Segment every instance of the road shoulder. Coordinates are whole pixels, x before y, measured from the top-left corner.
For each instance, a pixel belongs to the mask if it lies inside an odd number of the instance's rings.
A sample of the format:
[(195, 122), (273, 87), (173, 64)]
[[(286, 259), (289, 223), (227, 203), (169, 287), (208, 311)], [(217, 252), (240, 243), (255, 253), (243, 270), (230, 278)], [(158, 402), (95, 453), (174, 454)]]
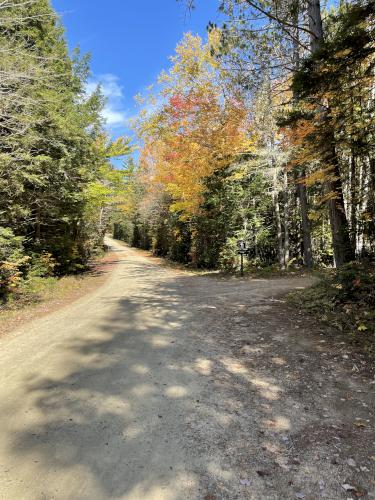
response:
[(44, 294), (36, 301), (28, 304), (16, 304), (12, 307), (0, 309), (0, 336), (7, 335), (22, 326), (34, 320), (48, 315), (70, 305), (83, 297), (92, 293), (105, 284), (111, 273), (116, 263), (116, 255), (111, 249), (102, 257), (96, 260), (87, 272), (77, 275), (65, 276), (58, 280), (48, 292)]

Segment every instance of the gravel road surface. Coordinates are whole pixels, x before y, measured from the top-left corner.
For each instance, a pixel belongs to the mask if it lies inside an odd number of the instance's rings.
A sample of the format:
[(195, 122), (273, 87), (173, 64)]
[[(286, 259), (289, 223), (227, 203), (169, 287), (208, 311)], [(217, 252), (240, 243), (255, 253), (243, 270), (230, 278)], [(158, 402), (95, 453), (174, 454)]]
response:
[(118, 259), (107, 282), (94, 292), (43, 318), (34, 321), (0, 339), (0, 498), (5, 500), (86, 499), (173, 500), (260, 499), (374, 498), (375, 461), (373, 423), (375, 385), (343, 347), (332, 346), (321, 332), (285, 312), (282, 293), (310, 284), (307, 278), (263, 280), (222, 279), (211, 276), (199, 276), (164, 267), (117, 242), (110, 240)]

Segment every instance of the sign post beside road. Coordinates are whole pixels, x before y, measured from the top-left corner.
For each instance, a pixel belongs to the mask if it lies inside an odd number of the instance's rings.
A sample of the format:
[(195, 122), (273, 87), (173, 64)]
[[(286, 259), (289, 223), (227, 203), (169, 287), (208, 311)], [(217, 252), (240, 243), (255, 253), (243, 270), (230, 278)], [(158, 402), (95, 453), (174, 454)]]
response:
[(240, 256), (240, 276), (242, 277), (244, 276), (243, 257), (245, 255), (248, 253), (248, 250), (246, 246), (246, 242), (243, 240), (238, 240), (237, 242), (238, 252), (237, 252)]

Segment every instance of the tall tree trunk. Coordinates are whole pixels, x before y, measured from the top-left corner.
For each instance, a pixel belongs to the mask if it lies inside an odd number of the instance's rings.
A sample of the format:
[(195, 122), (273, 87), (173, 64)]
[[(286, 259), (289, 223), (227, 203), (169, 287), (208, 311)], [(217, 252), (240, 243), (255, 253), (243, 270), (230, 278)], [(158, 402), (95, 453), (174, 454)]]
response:
[(366, 206), (365, 210), (368, 215), (368, 221), (366, 224), (366, 233), (368, 240), (369, 252), (373, 254), (375, 253), (375, 158), (368, 157), (369, 176), (368, 187), (368, 193), (366, 202)]
[(357, 207), (358, 203), (357, 196), (356, 170), (356, 160), (355, 155), (353, 150), (351, 151), (350, 166), (350, 233), (352, 245), (356, 254), (357, 240)]
[[(353, 260), (354, 256), (353, 248), (351, 245), (349, 233), (349, 225), (346, 217), (342, 186), (342, 181), (339, 168), (339, 163), (336, 151), (335, 143), (334, 130), (329, 117), (329, 109), (326, 109), (321, 112), (326, 131), (322, 148), (322, 160), (324, 164), (331, 166), (331, 175), (326, 184), (327, 189), (332, 195), (329, 200), (328, 204), (333, 246), (335, 267), (340, 267), (345, 263)], [(316, 52), (321, 46), (324, 40), (320, 4), (320, 0), (307, 0), (307, 11), (309, 23), (309, 28), (311, 32), (310, 43), (312, 53)]]
[(35, 235), (34, 237), (35, 243), (39, 244), (41, 239), (41, 211), (39, 207), (38, 207), (36, 211), (35, 228)]
[(308, 215), (308, 206), (307, 191), (304, 179), (306, 174), (305, 169), (301, 169), (298, 175), (297, 186), (297, 191), (300, 203), (301, 219), (301, 226), (303, 246), (303, 258), (305, 266), (310, 269), (313, 267), (312, 243), (311, 242), (311, 228), (310, 221)]
[[(253, 229), (254, 237), (254, 244), (255, 256), (258, 261), (259, 255), (258, 238), (257, 234), (258, 232), (256, 227), (254, 231)], [(257, 213), (257, 202), (255, 198), (254, 198), (252, 202), (253, 206), (254, 213), (258, 214)]]
[(285, 258), (283, 240), (283, 236), (281, 218), (280, 211), (279, 196), (279, 192), (277, 182), (277, 170), (274, 166), (273, 189), (272, 195), (275, 214), (276, 226), (277, 230), (278, 250), (278, 257), (279, 261), (280, 269), (285, 270)]
[[(313, 266), (313, 259), (311, 237), (311, 230), (310, 221), (308, 215), (309, 208), (308, 204), (307, 189), (305, 182), (306, 172), (304, 167), (300, 165), (297, 175), (297, 193), (300, 203), (301, 228), (303, 245), (302, 248), (304, 265), (310, 270)], [(300, 66), (300, 54), (299, 33), (299, 29), (296, 29), (294, 34), (293, 45), (293, 57), (294, 71), (298, 71)], [(295, 0), (294, 13), (294, 24), (298, 26), (300, 11), (300, 0)], [(298, 95), (294, 90), (293, 100), (298, 103)]]
[(288, 176), (287, 171), (284, 171), (284, 258), (285, 266), (287, 266), (290, 259), (290, 249), (289, 228), (289, 218), (290, 214), (289, 205), (289, 195)]
[(312, 53), (319, 49), (324, 39), (322, 22), (321, 13), (320, 0), (307, 0), (307, 10), (309, 25), (309, 29), (311, 34), (310, 39), (310, 47)]
[(334, 257), (334, 263), (336, 267), (339, 267), (355, 258), (353, 247), (350, 240), (349, 227), (345, 211), (344, 197), (343, 194), (342, 183), (336, 151), (334, 142), (333, 131), (328, 134), (332, 137), (326, 147), (326, 154), (323, 158), (331, 167), (330, 179), (326, 183), (327, 190), (331, 195), (328, 202), (329, 214), (332, 238)]

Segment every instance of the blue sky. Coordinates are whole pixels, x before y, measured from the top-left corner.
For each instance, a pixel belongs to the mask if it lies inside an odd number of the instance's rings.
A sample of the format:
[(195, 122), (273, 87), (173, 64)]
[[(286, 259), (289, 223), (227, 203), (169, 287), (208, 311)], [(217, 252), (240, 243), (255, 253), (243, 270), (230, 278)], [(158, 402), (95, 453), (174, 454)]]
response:
[(91, 67), (93, 74), (89, 87), (93, 88), (99, 81), (108, 100), (104, 115), (107, 120), (107, 127), (115, 137), (128, 132), (125, 123), (128, 118), (135, 114), (136, 108), (133, 97), (154, 82), (161, 70), (169, 67), (168, 57), (173, 54), (174, 49), (185, 31), (191, 31), (205, 36), (208, 21), (219, 21), (218, 0), (198, 0), (196, 10), (188, 12), (182, 1), (172, 0), (106, 0), (52, 0), (53, 6), (61, 16), (66, 30), (66, 35), (70, 49), (80, 45), (82, 53), (91, 52)]

